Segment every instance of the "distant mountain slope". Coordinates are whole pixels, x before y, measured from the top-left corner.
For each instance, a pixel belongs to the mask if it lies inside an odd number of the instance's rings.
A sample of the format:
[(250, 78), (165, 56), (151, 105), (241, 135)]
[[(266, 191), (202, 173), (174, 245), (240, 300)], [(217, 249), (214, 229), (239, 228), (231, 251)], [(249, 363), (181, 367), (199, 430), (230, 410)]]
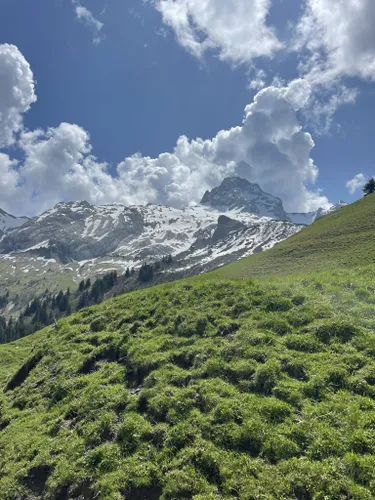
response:
[(16, 217), (4, 211), (0, 208), (0, 237), (8, 230), (14, 228), (19, 227), (26, 223), (29, 219), (26, 217)]
[(237, 177), (225, 178), (218, 187), (206, 192), (200, 203), (181, 209), (158, 205), (126, 206), (119, 204), (95, 206), (85, 201), (58, 203), (55, 207), (31, 219), (15, 218), (1, 211), (5, 233), (0, 233), (0, 288), (10, 293), (6, 308), (0, 311), (8, 316), (17, 314), (28, 302), (47, 289), (52, 293), (70, 287), (74, 288), (84, 278), (101, 276), (115, 269), (121, 275), (128, 268), (139, 268), (142, 264), (160, 261), (164, 255), (173, 255), (173, 264), (163, 276), (158, 278), (168, 281), (185, 276), (201, 274), (245, 257), (271, 248), (277, 243), (295, 234), (322, 214), (322, 210), (308, 214), (287, 214), (280, 199), (263, 191), (259, 186)]
[(201, 201), (203, 205), (214, 208), (221, 211), (233, 211), (253, 214), (278, 220), (288, 221), (296, 224), (305, 225), (309, 225), (319, 218), (335, 211), (347, 205), (344, 201), (340, 201), (329, 208), (320, 208), (315, 211), (307, 213), (287, 213), (284, 209), (283, 204), (281, 199), (271, 194), (264, 192), (259, 185), (238, 177), (231, 177), (223, 180), (221, 184), (210, 191), (206, 191)]
[[(184, 276), (199, 274), (234, 261), (242, 257), (270, 248), (276, 243), (301, 230), (302, 226), (283, 220), (256, 215), (243, 209), (242, 200), (238, 192), (238, 184), (244, 185), (246, 189), (252, 189), (252, 184), (237, 178), (232, 187), (223, 182), (227, 198), (233, 200), (238, 195), (240, 201), (238, 207), (226, 206), (219, 209), (202, 203), (182, 209), (153, 205), (128, 207), (120, 204), (99, 206), (94, 206), (85, 201), (59, 203), (53, 208), (38, 216), (26, 221), (20, 228), (7, 231), (0, 240), (0, 288), (9, 291), (5, 315), (15, 314), (36, 296), (42, 294), (47, 289), (52, 293), (68, 287), (74, 288), (84, 278), (100, 276), (115, 269), (121, 275), (128, 268), (139, 268), (142, 264), (160, 261), (164, 255), (173, 255), (173, 264), (161, 279), (168, 281)], [(262, 212), (259, 207), (253, 206), (257, 213)]]
[(315, 211), (307, 213), (289, 213), (287, 214), (289, 218), (293, 223), (297, 224), (310, 225), (318, 219), (323, 216), (336, 211), (342, 208), (348, 204), (341, 200), (336, 204), (327, 209), (320, 208)]
[(293, 274), (315, 270), (330, 270), (342, 267), (350, 267), (371, 264), (375, 263), (375, 194), (366, 197), (350, 205), (344, 207), (319, 219), (301, 232), (278, 244), (272, 249), (261, 254), (253, 255), (212, 273), (209, 277), (244, 278), (262, 276)]

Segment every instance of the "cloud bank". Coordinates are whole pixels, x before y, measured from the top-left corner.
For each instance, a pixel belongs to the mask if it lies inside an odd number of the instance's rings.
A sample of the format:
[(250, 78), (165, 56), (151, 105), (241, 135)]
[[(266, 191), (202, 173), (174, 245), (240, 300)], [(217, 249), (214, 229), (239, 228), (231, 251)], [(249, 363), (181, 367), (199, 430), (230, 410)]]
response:
[[(328, 133), (332, 126), (335, 113), (341, 106), (354, 103), (358, 93), (354, 82), (348, 83), (347, 79), (353, 77), (369, 81), (375, 81), (375, 0), (304, 0), (297, 3), (302, 12), (298, 20), (290, 19), (283, 21), (285, 26), (278, 26), (279, 32), (269, 24), (272, 8), (276, 4), (276, 0), (240, 0), (233, 1), (213, 0), (151, 0), (156, 9), (161, 13), (163, 23), (172, 30), (178, 43), (189, 52), (200, 59), (208, 51), (214, 49), (221, 59), (235, 65), (242, 64), (256, 75), (249, 81), (249, 89), (256, 91), (267, 86), (266, 72), (269, 73), (269, 66), (263, 58), (271, 58), (280, 52), (283, 58), (293, 53), (297, 55), (299, 76), (309, 81), (314, 95), (310, 102), (309, 108), (305, 110), (305, 116), (314, 131), (320, 134)], [(280, 32), (284, 39), (280, 41)]]
[(305, 48), (308, 53), (302, 66), (305, 75), (312, 84), (328, 84), (344, 76), (360, 78), (371, 81), (375, 80), (375, 32), (374, 28), (375, 10), (375, 2), (371, 0), (307, 0), (305, 11), (297, 26), (296, 49), (301, 50)]
[(271, 0), (237, 0), (233, 2), (218, 0), (155, 0), (155, 6), (162, 16), (163, 22), (173, 30), (179, 43), (192, 54), (200, 58), (209, 49), (217, 49), (221, 59), (235, 63), (241, 63), (250, 61), (254, 58), (265, 56), (270, 57), (284, 45), (278, 40), (273, 27), (267, 24), (267, 17), (271, 4)]
[(31, 105), (36, 99), (33, 75), (29, 64), (16, 46), (8, 44), (4, 44), (0, 46), (0, 80), (1, 84), (0, 95), (0, 147), (6, 147), (12, 145), (15, 141), (15, 134), (21, 130), (22, 126), (22, 115), (29, 110)]
[[(17, 143), (24, 159), (19, 164), (4, 152), (0, 156), (0, 195), (2, 208), (13, 213), (31, 215), (49, 208), (57, 202), (84, 199), (95, 204), (119, 202), (126, 204), (140, 204), (153, 203), (181, 207), (199, 201), (205, 190), (216, 186), (227, 176), (238, 175), (261, 185), (263, 189), (281, 197), (287, 210), (307, 211), (328, 205), (328, 200), (318, 192), (308, 188), (316, 182), (318, 170), (310, 156), (314, 143), (310, 134), (303, 131), (296, 113), (305, 106), (312, 90), (307, 80), (299, 79), (282, 88), (268, 87), (258, 92), (252, 103), (246, 106), (242, 123), (228, 130), (220, 130), (213, 139), (205, 140), (198, 138), (190, 140), (185, 136), (179, 137), (173, 151), (160, 154), (157, 158), (144, 157), (140, 153), (126, 158), (115, 167), (98, 160), (93, 156), (89, 133), (76, 124), (62, 123), (57, 127), (40, 130), (20, 130)], [(23, 108), (17, 107), (19, 118), (15, 125), (7, 124), (1, 136), (4, 145), (14, 141), (14, 133), (20, 129), (22, 121), (20, 109), (27, 110), (31, 102), (35, 99), (32, 74), (29, 66), (16, 48), (12, 47), (17, 89), (27, 89)], [(15, 101), (12, 91), (2, 95), (1, 105), (4, 110), (12, 109)], [(0, 74), (8, 73), (12, 75), (8, 57), (0, 60)], [(0, 46), (0, 54), (9, 50), (9, 46)], [(25, 68), (21, 73), (19, 67)]]
[(301, 2), (302, 14), (290, 32), (295, 33), (284, 42), (280, 41), (274, 27), (269, 25), (269, 17), (275, 0), (239, 0), (235, 1), (211, 0), (153, 0), (153, 5), (161, 14), (163, 23), (173, 30), (179, 43), (194, 56), (201, 57), (208, 49), (217, 49), (221, 59), (234, 63), (252, 63), (254, 59), (266, 56), (271, 57), (280, 50), (294, 50), (300, 53), (302, 59), (300, 68), (302, 76), (309, 80), (310, 84), (330, 84), (343, 76), (359, 77), (366, 80), (375, 80), (375, 32), (374, 28), (375, 10), (375, 2), (371, 0), (308, 0)]

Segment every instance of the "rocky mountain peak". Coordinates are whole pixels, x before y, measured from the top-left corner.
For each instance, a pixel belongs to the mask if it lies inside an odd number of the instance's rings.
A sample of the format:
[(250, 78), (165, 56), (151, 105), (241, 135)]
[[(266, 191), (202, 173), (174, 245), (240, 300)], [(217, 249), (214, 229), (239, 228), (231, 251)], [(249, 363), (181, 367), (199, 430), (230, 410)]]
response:
[(90, 209), (94, 207), (90, 203), (85, 200), (80, 200), (82, 201), (61, 202), (57, 203), (52, 210), (69, 210), (76, 211), (82, 209)]
[(248, 192), (263, 193), (260, 187), (257, 183), (251, 183), (245, 179), (240, 177), (235, 176), (233, 177), (228, 177), (223, 180), (219, 188), (224, 189), (232, 190), (237, 189)]
[(201, 201), (201, 204), (217, 209), (225, 211), (237, 211), (251, 213), (260, 216), (268, 217), (279, 220), (284, 220), (289, 221), (288, 215), (284, 210), (281, 199), (263, 191), (258, 184), (249, 182), (245, 179), (238, 177), (229, 177), (224, 179), (220, 185), (210, 191), (206, 191)]

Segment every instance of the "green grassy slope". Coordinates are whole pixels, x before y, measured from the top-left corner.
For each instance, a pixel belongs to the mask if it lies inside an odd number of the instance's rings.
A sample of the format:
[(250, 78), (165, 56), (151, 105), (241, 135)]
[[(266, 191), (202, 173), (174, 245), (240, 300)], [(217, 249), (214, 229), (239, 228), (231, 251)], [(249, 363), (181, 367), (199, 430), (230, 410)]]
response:
[[(324, 274), (298, 280), (289, 278), (271, 282), (189, 280), (121, 296), (62, 320), (58, 330), (50, 327), (24, 340), (0, 348), (2, 367), (0, 402), (0, 495), (2, 499), (121, 499), (313, 499), (370, 499), (375, 497), (375, 305), (374, 270), (335, 271), (329, 278)], [(16, 360), (16, 350), (22, 354)]]
[(16, 260), (10, 260), (0, 259), (0, 290), (4, 291), (7, 290), (10, 294), (10, 301), (14, 302), (11, 311), (6, 308), (1, 313), (7, 317), (11, 316), (16, 317), (21, 310), (33, 299), (43, 294), (46, 289), (53, 293), (57, 293), (61, 290), (65, 290), (70, 287), (72, 289), (76, 288), (77, 284), (73, 279), (72, 274), (68, 271), (62, 272), (60, 264), (50, 263), (44, 269), (46, 274), (42, 274), (40, 269), (44, 263), (38, 261), (38, 273), (33, 267), (34, 263), (30, 263), (30, 257), (22, 257), (20, 254)]
[[(374, 228), (375, 196), (371, 196), (320, 220), (270, 251), (252, 257), (208, 275), (121, 296), (59, 321), (58, 328), (50, 327), (17, 342), (0, 347), (0, 498), (5, 500), (66, 499), (172, 499), (315, 500), (335, 499), (368, 500), (375, 498), (375, 273)], [(243, 279), (250, 275), (272, 275), (259, 281)], [(241, 279), (229, 282), (226, 277)]]
[(0, 387), (3, 387), (10, 373), (24, 362), (28, 357), (35, 344), (39, 343), (39, 339), (44, 339), (44, 335), (40, 332), (35, 332), (32, 336), (24, 338), (11, 344), (0, 345)]
[(214, 278), (219, 277), (235, 279), (293, 274), (318, 270), (328, 270), (344, 266), (350, 267), (375, 263), (375, 193), (322, 218), (292, 237), (278, 244), (271, 250), (248, 257), (207, 275)]

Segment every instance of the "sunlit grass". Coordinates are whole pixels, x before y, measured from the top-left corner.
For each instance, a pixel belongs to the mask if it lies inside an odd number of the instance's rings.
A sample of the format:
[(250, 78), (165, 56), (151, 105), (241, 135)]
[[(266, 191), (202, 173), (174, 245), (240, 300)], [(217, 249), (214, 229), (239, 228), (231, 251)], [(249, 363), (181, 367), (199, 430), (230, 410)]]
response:
[(338, 211), (323, 217), (297, 234), (278, 244), (271, 250), (253, 255), (211, 273), (207, 274), (207, 278), (244, 279), (251, 277), (258, 277), (292, 275), (305, 272), (320, 271), (330, 272), (335, 269), (350, 268), (375, 264), (375, 194), (369, 196)]
[(201, 277), (121, 296), (60, 321), (58, 329), (50, 327), (28, 338), (0, 348), (2, 390), (0, 404), (0, 490), (6, 499), (23, 498), (93, 497), (109, 499), (136, 498), (314, 499), (374, 499), (375, 433), (375, 269), (372, 265), (349, 269), (340, 269), (258, 280), (230, 281)]

